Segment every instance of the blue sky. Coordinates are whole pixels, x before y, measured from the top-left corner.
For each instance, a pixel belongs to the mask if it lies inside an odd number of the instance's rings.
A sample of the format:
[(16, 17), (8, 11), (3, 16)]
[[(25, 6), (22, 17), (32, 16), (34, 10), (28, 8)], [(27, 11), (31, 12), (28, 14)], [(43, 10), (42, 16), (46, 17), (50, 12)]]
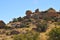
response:
[(41, 10), (39, 11), (46, 10), (51, 7), (57, 10), (60, 10), (60, 0), (0, 0), (0, 20), (2, 20), (7, 23), (14, 18), (16, 18), (20, 16), (24, 16), (25, 15), (25, 11), (28, 10), (32, 10), (33, 11), (38, 8)]

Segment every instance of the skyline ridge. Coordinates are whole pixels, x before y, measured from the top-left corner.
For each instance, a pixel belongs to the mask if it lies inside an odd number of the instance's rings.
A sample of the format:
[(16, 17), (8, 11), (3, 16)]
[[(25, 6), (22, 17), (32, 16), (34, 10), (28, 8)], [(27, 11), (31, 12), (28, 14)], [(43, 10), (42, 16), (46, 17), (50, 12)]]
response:
[[(43, 12), (51, 10), (53, 10), (57, 12), (60, 12), (60, 11), (58, 11), (55, 9), (51, 7), (52, 8), (49, 8), (45, 10), (43, 10), (43, 11), (38, 8), (36, 9), (39, 9), (39, 12)], [(26, 16), (26, 11), (28, 10), (26, 10), (24, 14), (25, 14), (24, 16), (13, 17), (15, 18), (22, 17)], [(35, 12), (36, 8), (34, 11), (30, 10), (31, 12)], [(14, 20), (12, 19), (12, 17), (10, 21)], [(3, 21), (7, 24), (4, 20)], [(1, 19), (1, 21), (2, 21), (2, 20)], [(8, 21), (8, 23), (9, 23), (9, 22)]]
[(11, 19), (15, 17), (24, 16), (25, 15), (25, 11), (28, 10), (32, 10), (33, 11), (37, 8), (38, 8), (43, 11), (47, 9), (52, 7), (53, 8), (58, 11), (59, 9), (60, 11), (60, 9), (59, 5), (60, 7), (59, 3), (60, 5), (60, 0), (0, 0), (0, 12), (1, 16), (0, 14), (0, 20), (4, 20), (7, 24), (10, 20), (13, 20)]

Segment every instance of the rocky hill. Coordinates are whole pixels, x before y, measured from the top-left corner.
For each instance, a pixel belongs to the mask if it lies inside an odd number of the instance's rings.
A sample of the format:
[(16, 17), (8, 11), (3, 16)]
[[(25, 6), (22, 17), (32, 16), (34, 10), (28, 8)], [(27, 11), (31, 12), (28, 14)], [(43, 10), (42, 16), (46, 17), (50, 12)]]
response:
[[(26, 37), (28, 37), (26, 35), (31, 32), (38, 32), (39, 33), (39, 37), (40, 39), (39, 40), (48, 40), (49, 37), (49, 35), (48, 35), (52, 29), (53, 30), (54, 28), (60, 28), (60, 12), (57, 12), (55, 9), (52, 8), (49, 8), (48, 10), (45, 10), (45, 11), (39, 11), (39, 9), (36, 9), (35, 12), (32, 12), (31, 10), (27, 10), (25, 14), (27, 15), (23, 17), (18, 17), (18, 18), (15, 18), (11, 21), (9, 23), (6, 24), (3, 21), (0, 21), (0, 40), (15, 40), (15, 39), (13, 39), (14, 38), (14, 35), (25, 34)], [(31, 40), (37, 40), (32, 38)], [(29, 34), (30, 36), (31, 34)], [(38, 37), (36, 36), (36, 38)], [(35, 37), (34, 35), (33, 36)], [(19, 40), (19, 39), (16, 39)], [(33, 34), (34, 34), (34, 33)], [(21, 36), (22, 36), (22, 35)], [(24, 37), (25, 38), (25, 37)], [(22, 40), (22, 39), (21, 39)], [(25, 40), (25, 39), (24, 39)], [(27, 40), (27, 39), (26, 40)], [(38, 39), (37, 39), (38, 40)]]

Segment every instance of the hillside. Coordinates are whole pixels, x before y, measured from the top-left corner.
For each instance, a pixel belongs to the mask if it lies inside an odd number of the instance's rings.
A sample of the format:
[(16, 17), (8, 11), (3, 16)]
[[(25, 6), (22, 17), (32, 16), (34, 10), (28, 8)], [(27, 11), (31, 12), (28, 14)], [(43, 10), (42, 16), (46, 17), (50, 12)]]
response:
[[(20, 40), (21, 39), (21, 40), (48, 40), (50, 38), (50, 35), (49, 35), (51, 31), (55, 28), (60, 28), (60, 12), (58, 12), (56, 10), (52, 8), (49, 8), (48, 10), (45, 10), (45, 11), (39, 11), (39, 9), (36, 9), (35, 12), (32, 12), (31, 10), (27, 10), (25, 14), (27, 15), (23, 17), (18, 17), (18, 18), (15, 18), (11, 21), (8, 23), (6, 25), (2, 20), (0, 21), (0, 40), (15, 40), (15, 34), (17, 37), (16, 37), (16, 40)], [(51, 35), (53, 35), (54, 36), (53, 32)], [(33, 36), (33, 37), (29, 37), (29, 36)], [(58, 34), (59, 32), (55, 34)], [(59, 37), (58, 35), (57, 37)], [(35, 38), (37, 38), (35, 39)], [(38, 39), (38, 38), (40, 38)], [(54, 32), (54, 31), (53, 31)], [(25, 36), (24, 35), (25, 35)], [(53, 38), (52, 38), (53, 39)], [(58, 39), (58, 38), (57, 39)]]

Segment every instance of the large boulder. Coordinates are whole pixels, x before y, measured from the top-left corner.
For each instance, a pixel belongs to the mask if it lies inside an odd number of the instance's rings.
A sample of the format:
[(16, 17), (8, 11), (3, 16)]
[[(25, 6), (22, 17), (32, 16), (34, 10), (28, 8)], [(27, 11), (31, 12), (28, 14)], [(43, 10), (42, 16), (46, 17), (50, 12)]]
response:
[(4, 28), (6, 24), (1, 20), (0, 21), (0, 28)]
[(26, 12), (26, 17), (29, 18), (31, 17), (32, 11), (28, 10)]

